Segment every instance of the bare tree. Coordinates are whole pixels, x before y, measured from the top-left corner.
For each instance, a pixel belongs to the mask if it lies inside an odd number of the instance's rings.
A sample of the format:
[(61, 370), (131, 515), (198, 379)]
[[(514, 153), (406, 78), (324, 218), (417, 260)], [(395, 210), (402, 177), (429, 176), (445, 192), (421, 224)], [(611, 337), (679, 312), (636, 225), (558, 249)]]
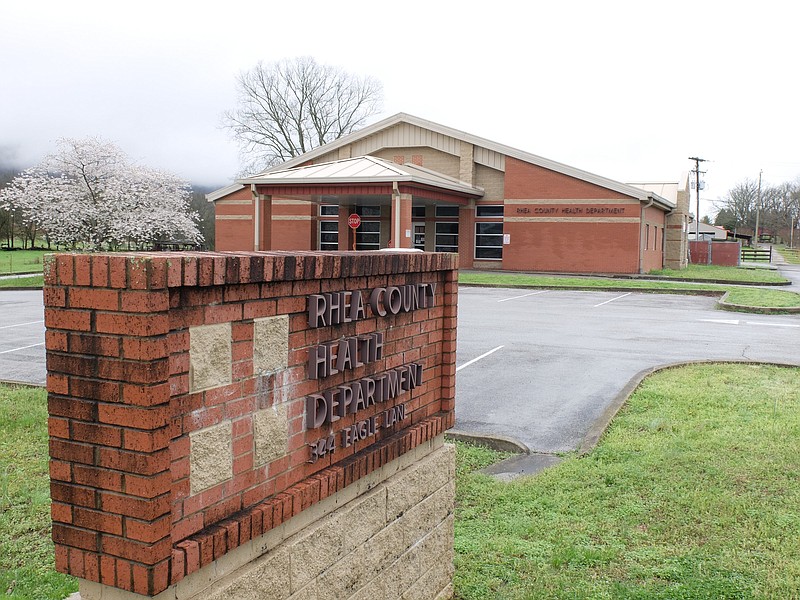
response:
[(758, 182), (748, 179), (746, 179), (729, 190), (725, 197), (713, 203), (720, 212), (724, 210), (729, 227), (735, 228), (744, 227), (754, 227), (755, 221), (755, 214), (758, 196)]
[(754, 229), (757, 211), (759, 215), (759, 231), (774, 236), (785, 237), (790, 235), (790, 230), (800, 217), (800, 182), (787, 182), (776, 186), (762, 185), (759, 199), (758, 181), (746, 179), (735, 186), (721, 199), (714, 203), (718, 211), (715, 220), (715, 224), (724, 226), (729, 229), (741, 228)]
[(332, 66), (318, 64), (312, 57), (300, 57), (267, 64), (260, 63), (251, 70), (240, 74), (237, 80), (239, 100), (237, 109), (224, 113), (223, 125), (231, 131), (239, 143), (245, 171), (252, 172), (275, 165), (300, 155), (314, 148), (337, 139), (363, 126), (369, 118), (381, 111), (382, 97), (382, 83), (371, 77), (359, 77)]

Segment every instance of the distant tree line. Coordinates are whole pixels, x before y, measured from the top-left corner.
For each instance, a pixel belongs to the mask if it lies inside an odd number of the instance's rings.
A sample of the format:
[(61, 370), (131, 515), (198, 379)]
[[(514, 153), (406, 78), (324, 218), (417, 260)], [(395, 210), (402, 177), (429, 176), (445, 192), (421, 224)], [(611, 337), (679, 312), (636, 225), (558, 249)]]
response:
[[(789, 182), (774, 186), (762, 184), (760, 194), (757, 180), (745, 179), (730, 190), (725, 196), (714, 203), (718, 211), (714, 221), (715, 225), (734, 231), (751, 233), (755, 231), (757, 213), (759, 234), (765, 234), (788, 241), (790, 237), (790, 228), (794, 227), (796, 231), (800, 224), (800, 181)], [(795, 242), (797, 242), (797, 233), (795, 233)]]

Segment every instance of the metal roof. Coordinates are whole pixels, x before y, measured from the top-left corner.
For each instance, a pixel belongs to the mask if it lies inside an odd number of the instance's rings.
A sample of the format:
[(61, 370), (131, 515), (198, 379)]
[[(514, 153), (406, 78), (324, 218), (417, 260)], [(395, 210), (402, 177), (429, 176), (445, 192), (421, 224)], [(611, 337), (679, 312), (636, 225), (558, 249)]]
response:
[(643, 190), (652, 192), (673, 203), (676, 204), (679, 185), (678, 182), (645, 182), (641, 183), (628, 183), (628, 185), (639, 188)]
[(298, 157), (294, 158), (267, 172), (272, 172), (276, 169), (284, 169), (296, 166), (399, 123), (404, 122), (434, 131), (486, 149), (578, 179), (606, 188), (643, 201), (651, 200), (667, 209), (674, 209), (676, 204), (650, 191), (641, 189), (529, 153), (470, 134), (404, 113), (399, 113), (324, 145), (318, 147)]
[(220, 199), (234, 192), (241, 190), (244, 186), (238, 183), (235, 183), (219, 189), (209, 193), (205, 196), (208, 202), (212, 202)]
[(475, 197), (481, 197), (484, 193), (483, 189), (419, 166), (406, 163), (402, 165), (372, 156), (362, 156), (329, 162), (289, 168), (281, 168), (238, 180), (236, 184), (282, 185), (339, 184), (409, 182), (447, 190)]

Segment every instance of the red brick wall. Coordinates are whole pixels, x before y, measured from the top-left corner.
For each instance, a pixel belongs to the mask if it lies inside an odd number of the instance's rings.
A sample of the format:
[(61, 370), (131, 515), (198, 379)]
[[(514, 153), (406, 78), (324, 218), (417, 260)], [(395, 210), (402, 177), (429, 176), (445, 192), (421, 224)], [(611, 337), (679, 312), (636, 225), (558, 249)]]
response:
[[(510, 244), (503, 247), (502, 269), (562, 272), (593, 273), (635, 273), (639, 271), (640, 203), (631, 197), (575, 178), (506, 156), (505, 191), (506, 200), (542, 201), (519, 204), (506, 202), (504, 232), (510, 235)], [(654, 265), (660, 262), (661, 250), (657, 249), (646, 254), (645, 263)], [(611, 216), (589, 212), (597, 208), (621, 210)], [(551, 213), (537, 211), (537, 209), (556, 210)], [(660, 218), (663, 226), (663, 211), (659, 217), (654, 214), (652, 218)], [(562, 209), (570, 209), (577, 212), (565, 213)]]
[(638, 238), (638, 223), (609, 224), (581, 223), (556, 223), (506, 222), (503, 230), (510, 235), (511, 245), (504, 246), (503, 269), (587, 273), (635, 273), (639, 270), (635, 243)]
[(505, 199), (551, 199), (572, 198), (601, 199), (624, 198), (620, 193), (575, 178), (506, 156), (505, 165)]
[(646, 234), (642, 238), (641, 243), (643, 247), (643, 272), (646, 273), (663, 268), (663, 241), (666, 222), (665, 212), (653, 206), (645, 209), (644, 213), (645, 225), (649, 225), (649, 239)]
[(316, 236), (312, 236), (312, 230), (318, 226), (315, 217), (319, 206), (308, 201), (301, 204), (279, 204), (273, 200), (272, 213), (272, 250), (300, 250), (304, 251), (316, 249)]
[[(446, 254), (324, 253), (196, 253), (61, 255), (47, 259), (44, 291), (48, 376), (52, 511), (57, 570), (141, 594), (153, 595), (243, 543), (272, 528), (452, 426), (454, 416), (457, 278), (455, 256)], [(423, 384), (395, 400), (406, 405), (406, 419), (369, 439), (310, 465), (307, 445), (320, 435), (304, 428), (305, 395), (412, 362), (423, 363)], [(435, 306), (377, 319), (367, 307), (367, 320), (311, 330), (307, 325), (306, 296), (327, 291), (363, 290), (406, 283), (437, 283)], [(232, 322), (232, 384), (189, 394), (189, 326)], [(373, 331), (385, 332), (384, 358), (324, 382), (306, 380), (307, 348), (320, 342)], [(192, 496), (189, 484), (189, 433), (226, 420), (232, 421), (234, 477)], [(289, 418), (289, 454), (261, 468), (253, 468), (253, 411), (268, 407), (278, 397), (286, 398)], [(289, 314), (289, 367), (277, 374), (253, 376), (253, 318)], [(347, 419), (366, 419), (377, 405)]]
[[(247, 187), (226, 196), (223, 200), (214, 203), (215, 213), (215, 249), (219, 251), (240, 250), (251, 250), (254, 246), (254, 228), (252, 200), (252, 191)], [(251, 204), (228, 204), (227, 201), (249, 201)], [(251, 216), (247, 221), (237, 217)]]

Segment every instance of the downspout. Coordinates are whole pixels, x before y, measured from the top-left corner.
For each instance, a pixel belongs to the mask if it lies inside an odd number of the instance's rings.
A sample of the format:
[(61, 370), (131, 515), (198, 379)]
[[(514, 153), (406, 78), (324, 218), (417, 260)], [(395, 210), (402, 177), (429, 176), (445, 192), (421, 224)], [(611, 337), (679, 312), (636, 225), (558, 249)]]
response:
[(251, 192), (253, 197), (254, 207), (254, 250), (259, 252), (260, 248), (260, 203), (255, 184), (251, 184)]
[(400, 248), (400, 234), (401, 230), (400, 219), (401, 214), (400, 197), (398, 182), (394, 181), (392, 184), (393, 188), (393, 195), (396, 199), (394, 213), (393, 241), (393, 248)]
[(640, 232), (639, 255), (639, 266), (638, 273), (643, 275), (644, 244), (645, 211), (654, 204), (654, 198), (651, 196), (647, 205), (641, 207), (640, 211)]

